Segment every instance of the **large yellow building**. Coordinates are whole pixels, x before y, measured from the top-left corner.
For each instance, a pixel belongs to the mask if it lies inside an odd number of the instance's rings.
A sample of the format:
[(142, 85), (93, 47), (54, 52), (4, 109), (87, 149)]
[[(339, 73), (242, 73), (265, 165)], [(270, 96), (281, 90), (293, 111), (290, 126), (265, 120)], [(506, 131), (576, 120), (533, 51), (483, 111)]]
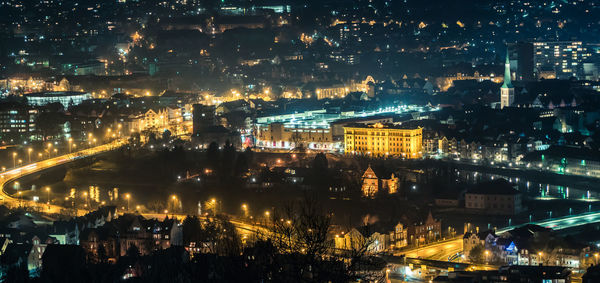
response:
[(422, 128), (410, 129), (388, 124), (377, 123), (368, 125), (355, 125), (344, 127), (345, 154), (359, 154), (384, 157), (385, 156), (392, 156), (413, 159), (422, 157)]

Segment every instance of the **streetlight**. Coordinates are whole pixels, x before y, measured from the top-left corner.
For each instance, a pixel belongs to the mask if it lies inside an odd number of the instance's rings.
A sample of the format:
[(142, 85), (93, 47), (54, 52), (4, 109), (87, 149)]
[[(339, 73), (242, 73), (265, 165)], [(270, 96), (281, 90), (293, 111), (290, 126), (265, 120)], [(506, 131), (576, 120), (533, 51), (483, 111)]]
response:
[(33, 149), (32, 148), (28, 148), (28, 162), (31, 163), (31, 153)]
[(171, 195), (171, 199), (173, 202), (173, 212), (175, 212), (177, 204), (177, 201), (178, 199), (176, 195)]
[(12, 155), (13, 157), (13, 167), (16, 167), (16, 159), (17, 153), (15, 152), (14, 151)]
[(51, 191), (50, 187), (46, 187), (45, 189), (47, 193), (47, 200), (48, 198), (47, 204), (50, 204), (50, 189)]
[(213, 212), (214, 216), (216, 216), (217, 210), (217, 202), (215, 198), (212, 198), (211, 201), (211, 203), (213, 207)]
[(73, 139), (71, 138), (68, 139), (69, 149), (69, 153), (73, 152), (72, 151), (72, 145)]
[(242, 206), (241, 206), (244, 213), (244, 217), (248, 217), (248, 208), (247, 204), (242, 204)]
[(88, 197), (88, 193), (86, 192), (83, 193), (85, 200), (86, 198), (86, 202), (85, 206), (87, 207), (89, 206), (88, 202), (89, 204)]
[(130, 197), (131, 197), (129, 193), (128, 192), (125, 196), (125, 197), (127, 200), (127, 209), (129, 212)]
[(542, 261), (543, 253), (544, 252), (540, 252), (538, 253), (540, 260), (539, 264), (540, 263), (542, 266), (543, 264), (543, 259)]
[(490, 262), (489, 261), (488, 257), (489, 255), (489, 251), (487, 250), (485, 251), (486, 263)]

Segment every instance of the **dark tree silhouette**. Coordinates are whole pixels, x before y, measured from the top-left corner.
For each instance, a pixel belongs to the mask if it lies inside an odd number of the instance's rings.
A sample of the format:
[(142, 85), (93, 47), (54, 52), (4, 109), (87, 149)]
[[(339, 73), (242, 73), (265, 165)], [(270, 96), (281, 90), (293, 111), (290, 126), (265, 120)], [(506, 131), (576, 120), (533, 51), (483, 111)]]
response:
[(165, 142), (169, 142), (171, 138), (172, 133), (167, 129), (168, 130), (163, 131), (162, 136), (162, 141)]
[(60, 134), (60, 127), (63, 122), (64, 124), (64, 115), (59, 112), (43, 112), (37, 117), (36, 124), (39, 132), (41, 136), (43, 141), (45, 141), (49, 138), (56, 136)]
[(245, 154), (239, 154), (236, 159), (236, 162), (234, 168), (234, 174), (236, 177), (240, 177), (247, 172), (248, 172), (249, 168), (247, 160)]
[(217, 170), (219, 166), (220, 162), (220, 152), (218, 144), (215, 142), (211, 142), (208, 147), (207, 151), (206, 152), (206, 157), (208, 161), (209, 166), (214, 170)]

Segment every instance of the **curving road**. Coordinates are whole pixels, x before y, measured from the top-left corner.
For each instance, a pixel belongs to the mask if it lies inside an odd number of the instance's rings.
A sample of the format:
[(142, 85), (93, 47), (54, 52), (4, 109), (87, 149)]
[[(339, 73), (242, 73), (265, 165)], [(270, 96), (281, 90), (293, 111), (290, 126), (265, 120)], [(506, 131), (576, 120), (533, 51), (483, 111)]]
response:
[[(397, 253), (405, 255), (408, 258), (419, 258), (442, 261), (447, 261), (449, 257), (463, 251), (463, 240), (461, 236), (445, 241), (417, 248), (407, 250)], [(583, 225), (600, 222), (600, 212), (594, 212), (553, 219), (531, 223), (533, 224), (557, 230), (566, 229)], [(497, 230), (496, 233), (499, 234), (506, 232), (519, 226), (514, 226)]]
[(22, 207), (29, 207), (50, 213), (58, 213), (65, 208), (55, 205), (50, 205), (20, 198), (17, 196), (12, 195), (6, 191), (6, 184), (30, 174), (36, 173), (56, 166), (61, 165), (80, 159), (110, 151), (119, 147), (125, 143), (125, 140), (116, 140), (110, 143), (64, 155), (40, 161), (16, 168), (0, 173), (0, 199), (1, 203), (11, 208)]

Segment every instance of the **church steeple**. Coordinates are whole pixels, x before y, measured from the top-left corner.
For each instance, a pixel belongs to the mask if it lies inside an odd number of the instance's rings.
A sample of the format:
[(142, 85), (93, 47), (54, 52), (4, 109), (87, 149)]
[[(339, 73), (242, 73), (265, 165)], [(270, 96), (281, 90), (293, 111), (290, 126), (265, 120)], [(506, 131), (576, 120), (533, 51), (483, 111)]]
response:
[(506, 54), (505, 67), (504, 82), (500, 90), (500, 100), (501, 104), (500, 107), (501, 109), (512, 106), (514, 102), (515, 98), (515, 91), (511, 81), (510, 63), (509, 59), (508, 48)]
[(511, 80), (510, 64), (509, 57), (508, 49), (507, 48), (505, 63), (504, 82), (502, 86), (502, 88), (513, 88)]

